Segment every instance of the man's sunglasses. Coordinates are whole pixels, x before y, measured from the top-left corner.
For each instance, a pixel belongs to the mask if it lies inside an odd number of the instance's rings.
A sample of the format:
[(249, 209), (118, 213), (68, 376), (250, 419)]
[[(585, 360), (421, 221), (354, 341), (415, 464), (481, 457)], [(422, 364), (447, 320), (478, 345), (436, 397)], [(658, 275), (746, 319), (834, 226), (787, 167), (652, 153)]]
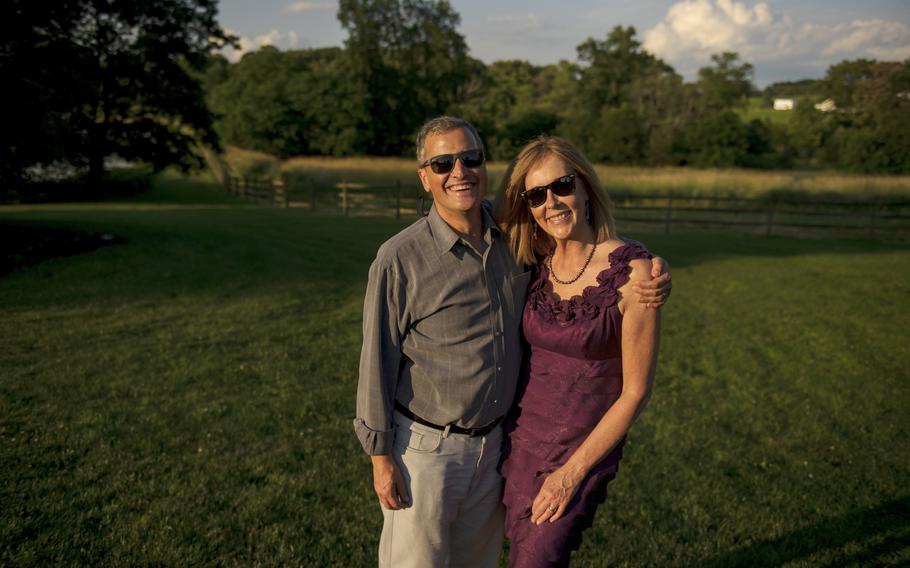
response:
[(450, 172), (454, 167), (456, 161), (460, 159), (464, 167), (471, 168), (477, 168), (483, 165), (485, 160), (483, 151), (479, 149), (472, 149), (455, 154), (446, 154), (435, 156), (421, 164), (419, 168), (423, 168), (429, 165), (434, 173), (439, 174), (445, 174)]
[(568, 196), (572, 194), (575, 188), (575, 173), (560, 177), (554, 180), (547, 185), (535, 187), (521, 192), (521, 197), (524, 198), (530, 207), (535, 208), (545, 203), (547, 199), (547, 189), (551, 190), (553, 194), (562, 197)]

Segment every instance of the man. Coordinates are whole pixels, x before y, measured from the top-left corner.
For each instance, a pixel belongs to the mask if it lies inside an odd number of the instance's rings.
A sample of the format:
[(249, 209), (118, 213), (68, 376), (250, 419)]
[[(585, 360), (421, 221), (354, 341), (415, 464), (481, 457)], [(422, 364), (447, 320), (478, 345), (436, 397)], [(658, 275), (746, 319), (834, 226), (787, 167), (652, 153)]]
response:
[[(502, 480), (497, 472), (502, 434), (500, 422), (513, 401), (521, 361), (520, 322), (530, 273), (516, 265), (488, 210), (482, 204), (488, 186), (482, 140), (471, 123), (452, 117), (439, 117), (424, 124), (417, 136), (418, 173), (424, 189), (434, 197), (430, 213), (384, 243), (370, 269), (364, 309), (364, 338), (361, 356), (355, 430), (373, 465), (374, 489), (383, 508), (384, 523), (379, 550), (379, 566), (497, 566), (503, 538)], [(642, 301), (663, 302), (656, 280)], [(668, 283), (668, 274), (658, 283)]]

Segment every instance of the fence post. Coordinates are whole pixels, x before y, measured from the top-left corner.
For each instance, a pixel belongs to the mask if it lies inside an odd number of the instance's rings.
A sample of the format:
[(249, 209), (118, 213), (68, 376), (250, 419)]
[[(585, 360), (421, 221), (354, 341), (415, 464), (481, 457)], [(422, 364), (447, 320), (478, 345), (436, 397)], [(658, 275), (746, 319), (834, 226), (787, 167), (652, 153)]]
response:
[(672, 213), (672, 207), (673, 197), (672, 193), (667, 196), (667, 204), (665, 212), (665, 234), (669, 235), (671, 231)]
[(348, 185), (346, 181), (342, 181), (342, 212), (344, 216), (348, 216), (348, 196), (347, 191)]
[(767, 215), (766, 230), (766, 238), (772, 235), (774, 217), (776, 208), (774, 203), (772, 203), (769, 210)]
[(286, 208), (289, 206), (288, 201), (287, 194), (284, 182), (282, 179), (275, 179), (272, 181), (273, 193), (273, 206), (282, 206)]
[(400, 220), (401, 212), (401, 181), (396, 179), (396, 220)]
[(879, 204), (879, 200), (875, 200), (872, 205), (869, 217), (869, 237), (874, 238), (875, 234), (875, 230), (876, 218), (880, 208)]
[(307, 183), (309, 187), (310, 199), (310, 208), (311, 212), (316, 212), (316, 189), (315, 184), (311, 178), (307, 177)]

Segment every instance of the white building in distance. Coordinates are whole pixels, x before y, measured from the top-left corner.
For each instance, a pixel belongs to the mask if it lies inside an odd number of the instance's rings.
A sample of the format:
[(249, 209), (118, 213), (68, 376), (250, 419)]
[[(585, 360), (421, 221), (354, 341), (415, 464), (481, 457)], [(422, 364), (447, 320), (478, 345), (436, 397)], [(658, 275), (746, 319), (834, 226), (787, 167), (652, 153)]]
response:
[(791, 110), (795, 107), (795, 103), (794, 99), (784, 98), (774, 99), (773, 106), (773, 110), (783, 110), (781, 111)]
[(836, 106), (834, 100), (829, 98), (821, 102), (814, 105), (815, 109), (822, 112), (830, 112), (836, 110)]

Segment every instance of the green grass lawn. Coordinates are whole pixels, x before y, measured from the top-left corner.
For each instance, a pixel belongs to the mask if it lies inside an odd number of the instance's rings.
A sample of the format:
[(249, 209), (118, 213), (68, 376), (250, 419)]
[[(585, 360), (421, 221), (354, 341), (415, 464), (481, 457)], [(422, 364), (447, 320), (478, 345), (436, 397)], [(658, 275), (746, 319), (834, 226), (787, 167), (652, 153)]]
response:
[[(169, 177), (137, 199), (95, 204), (0, 207), (0, 223), (115, 234), (123, 242), (16, 270), (0, 278), (0, 566), (88, 565), (373, 566), (381, 516), (371, 489), (370, 467), (352, 432), (363, 290), (369, 263), (380, 243), (407, 223), (385, 218), (350, 218), (244, 205), (223, 196), (213, 185)], [(906, 565), (910, 560), (910, 419), (910, 352), (906, 322), (910, 298), (910, 247), (855, 240), (799, 240), (702, 234), (634, 234), (673, 264), (675, 291), (665, 311), (660, 365), (653, 400), (633, 430), (619, 476), (575, 560), (576, 566), (819, 566)]]
[(764, 101), (763, 97), (750, 97), (745, 106), (737, 111), (744, 123), (748, 123), (754, 120), (763, 120), (780, 125), (786, 125), (790, 119), (793, 111), (780, 111), (774, 109)]

